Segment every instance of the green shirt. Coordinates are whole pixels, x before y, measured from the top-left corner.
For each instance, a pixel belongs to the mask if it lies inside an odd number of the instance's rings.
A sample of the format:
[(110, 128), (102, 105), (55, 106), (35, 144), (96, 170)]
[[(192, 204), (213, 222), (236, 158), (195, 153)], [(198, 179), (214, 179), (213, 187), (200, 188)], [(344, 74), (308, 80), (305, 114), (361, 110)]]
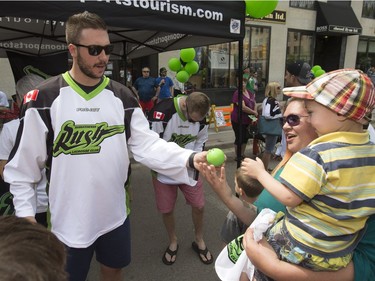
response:
[[(257, 208), (258, 215), (260, 211), (265, 208), (268, 208), (276, 212), (280, 211), (285, 212), (285, 206), (274, 198), (266, 189), (264, 189), (257, 199), (254, 203), (254, 204)], [(284, 168), (285, 167), (282, 167), (275, 173), (274, 178), (279, 181), (279, 177)]]

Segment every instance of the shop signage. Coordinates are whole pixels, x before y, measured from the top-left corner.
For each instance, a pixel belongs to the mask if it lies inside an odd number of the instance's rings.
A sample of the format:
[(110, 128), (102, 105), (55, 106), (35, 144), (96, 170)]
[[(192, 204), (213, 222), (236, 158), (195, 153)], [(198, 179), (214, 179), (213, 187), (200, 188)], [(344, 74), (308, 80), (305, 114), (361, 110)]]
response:
[(286, 22), (286, 11), (274, 10), (273, 12), (266, 16), (262, 18), (256, 19), (248, 17), (246, 17), (246, 21), (257, 21), (268, 22), (285, 24)]
[(316, 28), (316, 32), (328, 32), (326, 31), (338, 33), (353, 34), (361, 34), (362, 29), (357, 27), (342, 26), (334, 25), (326, 25), (322, 26), (317, 26)]

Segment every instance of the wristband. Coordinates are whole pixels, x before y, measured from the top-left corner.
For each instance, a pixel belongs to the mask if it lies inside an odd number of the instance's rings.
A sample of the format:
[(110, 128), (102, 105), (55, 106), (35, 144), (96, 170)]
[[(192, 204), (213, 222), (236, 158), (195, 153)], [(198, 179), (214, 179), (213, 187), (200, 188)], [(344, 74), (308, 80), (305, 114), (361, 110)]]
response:
[(189, 167), (193, 169), (195, 169), (194, 162), (194, 157), (197, 153), (198, 152), (194, 152), (189, 156), (188, 163)]

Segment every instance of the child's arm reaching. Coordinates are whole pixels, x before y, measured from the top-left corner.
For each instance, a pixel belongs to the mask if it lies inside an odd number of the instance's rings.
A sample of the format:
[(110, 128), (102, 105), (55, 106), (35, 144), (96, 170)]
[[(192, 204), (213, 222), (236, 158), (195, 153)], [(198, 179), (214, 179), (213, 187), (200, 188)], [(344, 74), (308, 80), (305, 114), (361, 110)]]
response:
[(290, 207), (294, 207), (300, 204), (303, 200), (295, 193), (287, 187), (282, 184), (271, 176), (265, 169), (262, 161), (257, 156), (256, 161), (249, 158), (245, 158), (241, 165), (241, 170), (253, 178), (257, 179), (263, 186), (266, 189), (280, 202), (286, 206)]
[(229, 186), (226, 179), (225, 170), (223, 166), (218, 169), (211, 165), (201, 163), (199, 167), (200, 174), (204, 176), (211, 187), (223, 202), (233, 213), (240, 220), (246, 225), (250, 225), (257, 215), (256, 207), (252, 205), (244, 204), (241, 199), (238, 198), (234, 195), (232, 190)]

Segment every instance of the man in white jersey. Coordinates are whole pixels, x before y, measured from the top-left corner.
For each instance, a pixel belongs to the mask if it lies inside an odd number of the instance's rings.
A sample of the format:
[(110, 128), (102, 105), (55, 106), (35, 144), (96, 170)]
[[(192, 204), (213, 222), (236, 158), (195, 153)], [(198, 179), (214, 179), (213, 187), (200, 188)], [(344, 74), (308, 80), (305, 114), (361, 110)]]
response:
[[(194, 92), (186, 96), (182, 96), (164, 100), (155, 105), (148, 117), (152, 129), (160, 135), (164, 140), (175, 143), (182, 147), (191, 149), (195, 151), (202, 151), (208, 138), (208, 125), (206, 121), (206, 116), (210, 108), (210, 100), (204, 93), (198, 92)], [(192, 243), (192, 248), (204, 264), (212, 264), (213, 258), (207, 247), (203, 238), (203, 218), (205, 201), (202, 180), (198, 178), (197, 183), (193, 186), (185, 184), (164, 175), (153, 173), (153, 183), (157, 208), (161, 214), (169, 239), (169, 244), (162, 258), (163, 263), (167, 265), (172, 265), (176, 260), (178, 248), (178, 240), (175, 228), (175, 220), (174, 211), (177, 198), (178, 188), (183, 194), (187, 204), (191, 206), (192, 212), (192, 219), (194, 226), (195, 237)]]
[(52, 231), (67, 247), (68, 254), (67, 265), (70, 281), (85, 281), (94, 251), (100, 266), (102, 280), (118, 281), (123, 280), (122, 268), (130, 263), (130, 224), (127, 218), (125, 185), (128, 175), (130, 150), (135, 160), (169, 177), (190, 185), (196, 185), (193, 176), (195, 167), (205, 160), (206, 152), (195, 153), (194, 151), (181, 148), (176, 143), (168, 143), (160, 138), (155, 132), (151, 131), (137, 100), (127, 87), (104, 76), (109, 57), (113, 47), (110, 42), (106, 24), (98, 15), (87, 12), (70, 16), (66, 24), (66, 39), (73, 62), (71, 70), (55, 77), (51, 77), (25, 96), (19, 131), (14, 149), (4, 171), (5, 180), (9, 183), (17, 216), (35, 221), (35, 202), (34, 185), (41, 180), (41, 170), (45, 167), (49, 185), (48, 191)]
[[(15, 143), (18, 129), (20, 122), (19, 118), (17, 118), (8, 122), (4, 124), (3, 128), (0, 134), (0, 174), (3, 178), (3, 169), (8, 159), (12, 149)], [(43, 170), (42, 174), (42, 178), (40, 182), (36, 185), (36, 218), (37, 222), (47, 227), (48, 225), (47, 220), (48, 198), (46, 192), (46, 183), (45, 171)], [(34, 74), (29, 74), (24, 76), (18, 81), (16, 85), (17, 103), (19, 107), (21, 107), (24, 97), (29, 91), (34, 89), (37, 85), (44, 81), (44, 78), (38, 75)], [(7, 192), (3, 193), (0, 198), (3, 200), (12, 194), (7, 190)], [(8, 206), (5, 206), (11, 210), (10, 211), (14, 212), (13, 203), (10, 209)], [(1, 215), (10, 213), (4, 213), (0, 210)]]

